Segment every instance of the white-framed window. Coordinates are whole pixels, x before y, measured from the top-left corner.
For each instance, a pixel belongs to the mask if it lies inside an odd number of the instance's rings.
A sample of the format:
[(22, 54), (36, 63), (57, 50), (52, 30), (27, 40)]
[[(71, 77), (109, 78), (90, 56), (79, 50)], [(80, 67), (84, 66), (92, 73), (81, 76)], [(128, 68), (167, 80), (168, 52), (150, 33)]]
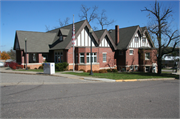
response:
[(132, 49), (129, 50), (129, 55), (133, 55), (134, 54), (134, 50)]
[(60, 42), (61, 41), (63, 40), (63, 36), (61, 35), (59, 38)]
[(103, 53), (103, 62), (106, 62), (107, 60), (107, 53)]
[(145, 53), (145, 60), (150, 60), (150, 53)]
[(80, 53), (80, 63), (84, 63), (84, 53)]
[(139, 42), (139, 37), (135, 37), (135, 42)]
[(138, 66), (135, 66), (135, 70), (138, 70)]
[(119, 51), (119, 55), (123, 55), (123, 51)]
[(146, 38), (144, 36), (142, 39), (143, 44), (144, 43), (146, 43)]
[[(96, 63), (97, 61), (97, 53), (92, 53), (92, 58), (92, 63)], [(87, 61), (87, 63), (91, 63), (91, 54), (90, 56), (91, 53), (87, 53), (86, 55)]]
[(130, 66), (130, 70), (133, 71), (134, 69), (134, 67), (132, 66)]

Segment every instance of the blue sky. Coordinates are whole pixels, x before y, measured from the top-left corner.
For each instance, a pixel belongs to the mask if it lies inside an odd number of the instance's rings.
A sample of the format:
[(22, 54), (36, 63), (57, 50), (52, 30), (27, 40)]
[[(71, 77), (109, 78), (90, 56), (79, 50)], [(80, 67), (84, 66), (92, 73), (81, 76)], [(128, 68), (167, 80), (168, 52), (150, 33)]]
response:
[[(149, 12), (144, 12), (140, 11), (145, 8), (143, 7), (151, 8), (155, 1), (0, 1), (1, 9), (1, 13), (0, 44), (0, 51), (7, 51), (12, 48), (14, 43), (16, 29), (17, 30), (45, 32), (46, 32), (45, 24), (51, 28), (59, 26), (58, 20), (60, 19), (63, 21), (66, 17), (70, 18), (69, 22), (71, 25), (73, 18), (73, 13), (75, 17), (75, 22), (80, 21), (79, 14), (81, 13), (80, 9), (82, 4), (88, 7), (98, 6), (99, 15), (104, 8), (106, 10), (106, 14), (109, 19), (114, 19), (115, 23), (105, 28), (110, 29), (114, 29), (115, 25), (119, 25), (120, 28), (137, 25), (140, 25), (140, 27), (147, 26), (149, 21), (147, 16)], [(173, 16), (174, 20), (172, 24), (175, 29), (179, 28), (179, 8), (180, 4), (179, 1), (161, 1), (165, 6), (172, 6), (173, 10)], [(97, 24), (97, 20), (90, 23), (92, 27), (96, 26), (100, 29), (101, 27)]]

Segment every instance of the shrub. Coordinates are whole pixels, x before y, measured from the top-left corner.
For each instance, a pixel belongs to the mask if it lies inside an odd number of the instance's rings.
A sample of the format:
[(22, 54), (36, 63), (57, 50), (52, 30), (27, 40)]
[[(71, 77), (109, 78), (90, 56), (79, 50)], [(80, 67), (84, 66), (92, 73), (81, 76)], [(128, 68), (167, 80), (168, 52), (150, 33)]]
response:
[(67, 69), (68, 63), (66, 62), (62, 62), (64, 63), (59, 63), (55, 64), (55, 70), (58, 71), (65, 71)]
[(107, 69), (107, 72), (112, 72), (112, 70), (111, 69)]
[(16, 69), (16, 66), (14, 66), (10, 67), (14, 70)]
[(118, 72), (117, 69), (112, 69), (112, 72)]
[(99, 72), (98, 70), (96, 70), (92, 72), (96, 73), (100, 73)]
[(38, 69), (43, 69), (43, 63), (41, 66), (40, 65)]
[(23, 69), (23, 65), (17, 65), (17, 67), (15, 68), (19, 69)]
[(92, 70), (87, 70), (87, 73), (90, 73), (91, 71)]
[(78, 70), (81, 71), (85, 72), (85, 70), (83, 69)]
[(107, 73), (107, 70), (103, 69), (99, 70), (99, 73)]

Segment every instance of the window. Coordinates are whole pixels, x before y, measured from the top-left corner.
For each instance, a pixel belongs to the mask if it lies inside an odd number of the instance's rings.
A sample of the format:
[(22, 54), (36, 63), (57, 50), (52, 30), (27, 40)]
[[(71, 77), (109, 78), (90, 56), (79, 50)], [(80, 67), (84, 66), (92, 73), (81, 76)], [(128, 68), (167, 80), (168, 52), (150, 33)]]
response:
[(103, 52), (103, 62), (106, 62), (106, 57), (107, 57), (105, 52), (104, 54)]
[(133, 55), (134, 53), (133, 49), (130, 49), (129, 51), (129, 55)]
[(149, 72), (150, 71), (150, 67), (148, 66), (146, 67), (145, 68), (145, 72)]
[(143, 44), (144, 43), (146, 43), (146, 38), (144, 36), (142, 39)]
[[(97, 53), (92, 53), (92, 63), (96, 63), (97, 61)], [(87, 59), (87, 63), (91, 63), (91, 57), (90, 53), (87, 53), (86, 55)]]
[(59, 63), (63, 62), (63, 52), (57, 52), (56, 50), (55, 55), (55, 63)]
[(135, 37), (135, 42), (138, 42), (139, 40), (139, 38), (137, 37)]
[(63, 36), (60, 36), (59, 39), (61, 42), (63, 40)]
[(138, 66), (135, 66), (135, 70), (138, 70)]
[(149, 60), (150, 58), (150, 53), (145, 53), (145, 60)]
[(130, 66), (130, 70), (133, 71), (134, 70), (133, 66)]
[(36, 54), (33, 54), (33, 62), (36, 62)]
[(80, 53), (80, 63), (84, 63), (84, 53)]
[(90, 56), (91, 58), (90, 53), (87, 53), (86, 55), (87, 59), (87, 63), (90, 63)]

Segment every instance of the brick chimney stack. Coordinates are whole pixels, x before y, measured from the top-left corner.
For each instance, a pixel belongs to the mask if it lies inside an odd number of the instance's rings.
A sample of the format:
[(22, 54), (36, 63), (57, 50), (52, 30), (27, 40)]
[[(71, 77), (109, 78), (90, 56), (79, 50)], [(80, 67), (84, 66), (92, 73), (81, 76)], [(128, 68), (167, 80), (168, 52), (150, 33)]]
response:
[(119, 42), (119, 25), (116, 25), (115, 28), (115, 44), (117, 45)]

